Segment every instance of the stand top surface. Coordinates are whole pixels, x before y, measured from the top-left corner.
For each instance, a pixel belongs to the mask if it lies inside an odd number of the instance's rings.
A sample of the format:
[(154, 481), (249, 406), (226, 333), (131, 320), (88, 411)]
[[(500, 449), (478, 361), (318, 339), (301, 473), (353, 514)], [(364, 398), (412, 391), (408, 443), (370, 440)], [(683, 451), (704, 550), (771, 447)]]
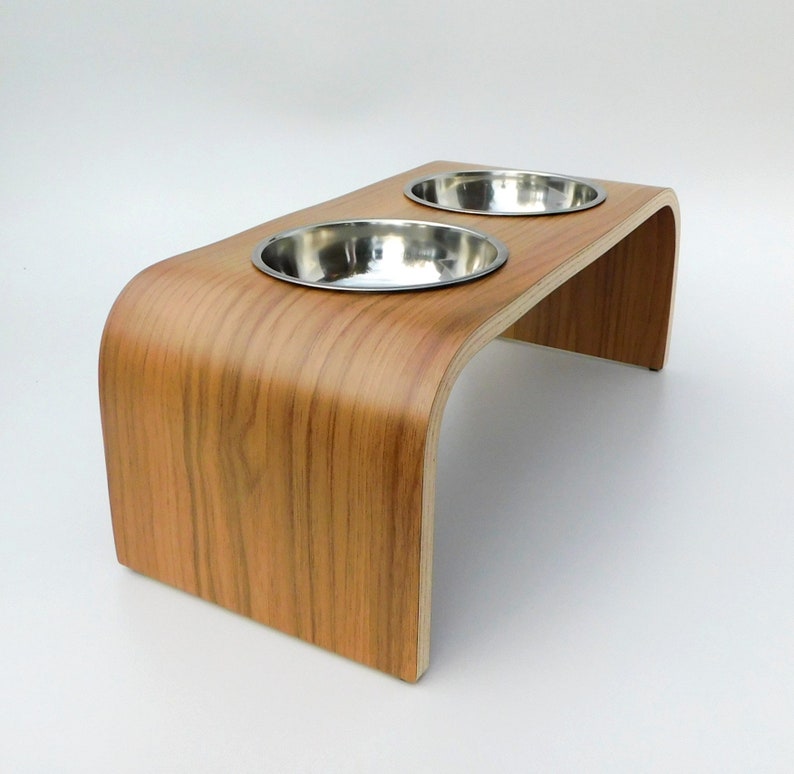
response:
[[(406, 183), (419, 176), (454, 169), (476, 169), (484, 166), (439, 161), (424, 165), (326, 202), (281, 217), (216, 243), (177, 257), (178, 262), (188, 261), (195, 270), (214, 267), (228, 280), (232, 275), (246, 280), (259, 296), (278, 301), (287, 296), (318, 301), (318, 293), (337, 298), (322, 300), (346, 309), (356, 305), (405, 308), (424, 307), (427, 314), (454, 306), (467, 310), (480, 309), (487, 316), (515, 300), (520, 295), (593, 245), (604, 251), (630, 231), (639, 212), (665, 193), (671, 194), (669, 189), (598, 180), (608, 192), (607, 201), (594, 208), (574, 213), (520, 217), (458, 213), (431, 208), (409, 200), (402, 192)], [(263, 275), (250, 264), (251, 253), (258, 242), (280, 231), (323, 221), (361, 218), (399, 218), (429, 221), (478, 229), (504, 242), (510, 252), (506, 265), (490, 276), (454, 287), (393, 293), (366, 293), (357, 298), (327, 290), (295, 287)], [(649, 214), (660, 206), (650, 208)]]
[[(472, 354), (537, 303), (666, 205), (677, 211), (676, 197), (670, 189), (598, 180), (608, 193), (604, 204), (575, 213), (524, 217), (474, 215), (433, 209), (409, 200), (403, 193), (404, 186), (415, 177), (445, 170), (484, 167), (446, 162), (433, 162), (307, 209), (297, 211), (218, 242), (160, 262), (141, 273), (127, 287), (119, 299), (120, 307), (136, 306), (140, 335), (149, 341), (153, 327), (174, 332), (174, 345), (207, 355), (223, 339), (228, 357), (246, 360), (255, 368), (266, 367), (271, 374), (285, 368), (284, 377), (294, 382), (296, 363), (280, 358), (277, 363), (267, 352), (287, 348), (294, 352), (323, 353), (317, 360), (325, 362), (332, 351), (342, 360), (390, 361), (389, 371), (401, 364), (445, 369), (456, 353)], [(350, 293), (298, 286), (265, 275), (251, 263), (251, 254), (257, 243), (283, 230), (324, 221), (361, 218), (401, 218), (438, 222), (478, 229), (504, 242), (510, 252), (506, 264), (491, 274), (470, 282), (432, 290)], [(125, 326), (133, 321), (126, 315)]]

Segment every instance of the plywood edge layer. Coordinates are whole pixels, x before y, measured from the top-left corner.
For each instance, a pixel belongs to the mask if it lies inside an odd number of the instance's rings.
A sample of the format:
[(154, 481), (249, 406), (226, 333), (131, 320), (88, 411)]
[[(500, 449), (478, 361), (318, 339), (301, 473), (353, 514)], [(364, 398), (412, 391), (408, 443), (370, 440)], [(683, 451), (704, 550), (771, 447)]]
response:
[(492, 317), (470, 334), (453, 356), (441, 381), (430, 413), (424, 462), (421, 546), (418, 671), (417, 679), (429, 666), (433, 541), (438, 446), (443, 412), (454, 384), (462, 371), (476, 353), (543, 299), (617, 244), (656, 213), (667, 207), (671, 210), (675, 224), (676, 267), (680, 228), (680, 215), (677, 197), (671, 188), (662, 188), (658, 194), (610, 231), (574, 255), (530, 288), (512, 303), (496, 311)]

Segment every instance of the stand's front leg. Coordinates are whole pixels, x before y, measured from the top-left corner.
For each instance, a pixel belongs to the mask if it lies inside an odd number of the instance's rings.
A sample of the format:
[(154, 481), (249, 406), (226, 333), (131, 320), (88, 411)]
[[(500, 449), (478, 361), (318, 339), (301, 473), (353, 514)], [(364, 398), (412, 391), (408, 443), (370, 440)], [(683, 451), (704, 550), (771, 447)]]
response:
[[(340, 298), (271, 288), (286, 300), (264, 303), (256, 282), (248, 296), (229, 294), (221, 281), (206, 289), (200, 268), (164, 261), (135, 278), (122, 295), (108, 320), (100, 358), (100, 391), (114, 530), (119, 561), (135, 570), (328, 649), (412, 682), (426, 669), (429, 637), (429, 503), (425, 454), (429, 416), (437, 384), (425, 377), (430, 363), (419, 351), (416, 362), (409, 361), (405, 337), (373, 329), (364, 314), (354, 318), (355, 326), (339, 314)], [(311, 302), (311, 318), (297, 302)]]
[[(340, 384), (349, 377), (340, 361), (336, 391), (321, 392), (322, 376), (313, 394), (273, 385), (269, 388), (268, 437), (276, 456), (266, 474), (271, 490), (269, 512), (262, 515), (264, 531), (260, 538), (276, 536), (290, 557), (263, 552), (259, 564), (276, 570), (269, 583), (294, 594), (277, 625), (304, 639), (408, 681), (416, 681), (427, 666), (429, 630), (420, 622), (423, 582), (422, 539), (426, 420), (389, 399), (389, 384), (377, 384), (370, 374), (359, 373), (359, 392), (354, 396)], [(326, 373), (337, 365), (326, 364)]]
[(613, 247), (542, 300), (502, 334), (506, 337), (660, 370), (665, 364), (671, 325), (678, 238), (678, 213), (674, 198), (671, 204), (657, 211)]

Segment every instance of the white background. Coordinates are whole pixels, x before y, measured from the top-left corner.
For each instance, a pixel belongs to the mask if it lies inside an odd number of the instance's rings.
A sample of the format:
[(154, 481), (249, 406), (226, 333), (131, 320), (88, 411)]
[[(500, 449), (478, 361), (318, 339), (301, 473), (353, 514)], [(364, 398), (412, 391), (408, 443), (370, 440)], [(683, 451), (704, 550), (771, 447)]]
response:
[[(792, 5), (779, 1), (451, 2), (376, 0), (321, 3), (57, 2), (5, 0), (0, 18), (0, 772), (416, 772), (643, 771), (785, 772), (794, 770), (794, 88)], [(151, 263), (437, 158), (672, 186), (679, 195), (684, 223), (670, 364), (661, 374), (519, 344), (493, 342), (460, 376), (445, 414), (440, 448), (431, 668), (417, 685), (407, 685), (136, 575), (116, 564), (105, 483), (96, 388), (96, 358), (105, 315), (127, 279)]]

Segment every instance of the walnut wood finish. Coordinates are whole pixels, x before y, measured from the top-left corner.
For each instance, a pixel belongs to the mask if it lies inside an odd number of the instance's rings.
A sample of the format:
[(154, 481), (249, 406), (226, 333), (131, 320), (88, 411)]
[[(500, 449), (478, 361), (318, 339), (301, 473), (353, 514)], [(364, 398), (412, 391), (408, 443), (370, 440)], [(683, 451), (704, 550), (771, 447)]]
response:
[[(678, 206), (672, 190), (604, 181), (608, 200), (594, 209), (566, 215), (522, 218), (474, 216), (429, 209), (406, 199), (401, 190), (411, 178), (465, 165), (436, 162), (149, 267), (127, 284), (108, 317), (100, 352), (100, 397), (114, 534), (119, 561), (138, 571), (328, 649), (413, 682), (428, 665), (434, 493), (438, 436), (443, 409), (454, 380), (475, 352), (499, 334), (660, 369), (667, 350), (678, 238)], [(400, 217), (472, 226), (503, 240), (511, 252), (506, 266), (481, 280), (444, 289), (401, 293), (344, 293), (300, 287), (267, 277), (250, 263), (254, 245), (279, 230), (326, 220), (365, 217)]]

